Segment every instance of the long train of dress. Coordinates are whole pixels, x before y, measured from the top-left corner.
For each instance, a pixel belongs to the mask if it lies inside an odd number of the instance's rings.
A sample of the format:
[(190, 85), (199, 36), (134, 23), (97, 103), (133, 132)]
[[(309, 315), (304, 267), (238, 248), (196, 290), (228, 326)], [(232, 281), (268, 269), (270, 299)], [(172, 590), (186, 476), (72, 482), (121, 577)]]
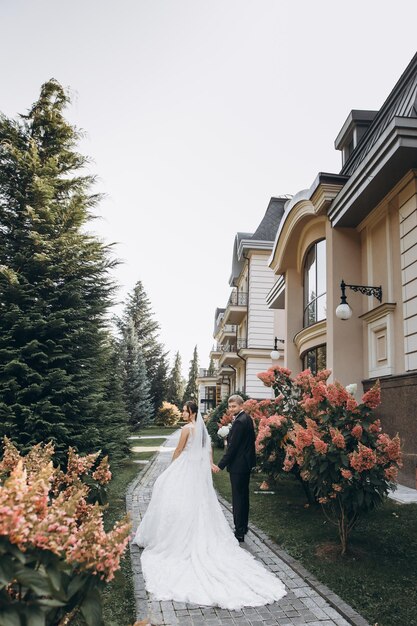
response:
[(169, 600), (215, 606), (235, 611), (245, 606), (261, 606), (278, 600), (286, 594), (284, 584), (273, 574), (264, 568), (253, 556), (240, 546), (227, 522), (217, 498), (213, 485), (209, 461), (203, 463), (192, 460), (188, 456), (191, 435), (184, 450), (155, 481), (151, 500), (133, 541), (144, 548), (141, 557), (141, 562), (146, 588), (157, 600)]

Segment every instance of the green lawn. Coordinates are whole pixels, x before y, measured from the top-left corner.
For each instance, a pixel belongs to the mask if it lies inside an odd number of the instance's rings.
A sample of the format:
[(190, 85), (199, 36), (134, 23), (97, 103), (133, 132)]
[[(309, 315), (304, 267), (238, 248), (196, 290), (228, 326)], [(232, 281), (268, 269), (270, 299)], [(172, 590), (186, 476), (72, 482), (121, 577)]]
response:
[(132, 460), (149, 460), (156, 453), (153, 451), (144, 451), (140, 452), (132, 452)]
[[(145, 427), (135, 433), (132, 433), (133, 436), (137, 435), (142, 436), (154, 436), (154, 435), (168, 436), (174, 432), (184, 424), (181, 421), (177, 426), (171, 427), (161, 427), (153, 426)], [(133, 441), (139, 441), (137, 440), (130, 440)]]
[[(301, 485), (290, 475), (284, 476), (274, 489), (275, 495), (254, 494), (264, 477), (256, 473), (251, 480), (251, 498), (250, 519), (274, 541), (296, 558), (313, 574), (359, 612), (373, 625), (377, 622), (379, 626), (417, 626), (417, 505), (399, 505), (389, 500), (378, 510), (367, 516), (352, 534), (350, 555), (343, 557), (339, 556), (337, 530), (326, 521), (319, 506), (314, 505), (306, 508), (306, 501)], [(231, 495), (228, 473), (224, 471), (214, 475), (214, 482), (220, 494), (230, 501)], [(222, 450), (215, 450), (214, 457), (217, 461), (222, 454)]]
[[(104, 622), (106, 626), (127, 626), (135, 621), (135, 605), (133, 591), (133, 578), (129, 550), (127, 550), (121, 565), (120, 571), (116, 574), (115, 579), (106, 586), (103, 593)], [(112, 480), (109, 487), (109, 506), (105, 515), (106, 526), (110, 527), (126, 513), (126, 504), (125, 497), (127, 486), (143, 468), (132, 460), (128, 460), (114, 471)]]

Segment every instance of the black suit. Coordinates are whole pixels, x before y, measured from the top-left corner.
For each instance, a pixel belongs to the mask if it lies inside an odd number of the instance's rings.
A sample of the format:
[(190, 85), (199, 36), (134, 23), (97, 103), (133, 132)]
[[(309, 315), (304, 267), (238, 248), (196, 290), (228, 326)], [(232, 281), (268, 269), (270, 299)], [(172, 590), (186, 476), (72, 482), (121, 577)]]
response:
[(226, 466), (230, 476), (232, 491), (232, 502), (235, 531), (236, 536), (243, 537), (247, 531), (249, 510), (249, 482), (251, 469), (256, 465), (255, 440), (255, 433), (252, 418), (244, 412), (242, 410), (235, 418), (227, 439), (227, 451), (219, 462), (218, 467), (223, 470)]

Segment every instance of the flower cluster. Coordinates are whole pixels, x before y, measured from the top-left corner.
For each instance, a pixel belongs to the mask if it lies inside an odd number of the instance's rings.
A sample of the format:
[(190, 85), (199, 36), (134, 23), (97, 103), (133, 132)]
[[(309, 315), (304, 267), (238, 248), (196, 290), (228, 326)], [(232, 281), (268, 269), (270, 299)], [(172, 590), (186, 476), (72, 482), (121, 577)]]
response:
[(218, 436), (224, 439), (225, 438), (227, 437), (229, 433), (231, 428), (231, 424), (227, 425), (221, 425), (219, 428), (218, 432)]
[[(381, 430), (380, 420), (375, 418), (371, 412), (380, 404), (380, 388), (379, 381), (357, 401), (354, 396), (357, 391), (356, 385), (350, 385), (346, 388), (338, 382), (327, 383), (330, 372), (326, 369), (314, 376), (307, 369), (292, 380), (286, 371), (277, 371), (281, 368), (272, 368), (259, 377), (279, 395), (280, 419), (286, 420), (287, 430), (282, 442), (285, 457), (280, 462), (284, 471), (292, 471), (307, 483), (318, 502), (326, 506), (327, 515), (332, 515), (338, 522), (342, 544), (345, 549), (348, 534), (363, 513), (378, 505), (394, 485), (401, 463), (401, 444), (398, 435), (392, 438)], [(263, 449), (270, 450), (273, 435), (266, 419), (259, 422), (257, 453), (262, 453)]]
[(100, 485), (104, 485), (111, 481), (112, 475), (109, 467), (108, 456), (104, 456), (96, 470), (92, 474), (92, 478), (97, 481)]
[(99, 454), (79, 457), (73, 449), (69, 448), (67, 471), (63, 472), (52, 465), (53, 447), (37, 445), (25, 456), (21, 456), (13, 444), (5, 437), (3, 459), (0, 465), (0, 535), (6, 538), (23, 552), (32, 549), (48, 550), (68, 563), (73, 564), (76, 571), (87, 571), (106, 581), (111, 580), (119, 567), (120, 559), (126, 548), (129, 537), (131, 525), (127, 518), (121, 521), (109, 532), (105, 532), (103, 524), (103, 507), (87, 501), (90, 489), (80, 478), (89, 473), (98, 483), (105, 484), (111, 477), (107, 457), (103, 458), (96, 469), (92, 471)]

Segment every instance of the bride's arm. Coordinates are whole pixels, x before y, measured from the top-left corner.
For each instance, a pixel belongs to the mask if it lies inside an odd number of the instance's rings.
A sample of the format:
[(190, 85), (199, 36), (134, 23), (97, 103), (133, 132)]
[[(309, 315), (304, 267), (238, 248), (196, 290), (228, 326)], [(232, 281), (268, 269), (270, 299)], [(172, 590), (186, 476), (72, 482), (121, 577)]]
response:
[(183, 428), (181, 432), (180, 438), (176, 448), (173, 454), (172, 461), (173, 461), (180, 455), (184, 448), (186, 444), (189, 434), (189, 428)]

